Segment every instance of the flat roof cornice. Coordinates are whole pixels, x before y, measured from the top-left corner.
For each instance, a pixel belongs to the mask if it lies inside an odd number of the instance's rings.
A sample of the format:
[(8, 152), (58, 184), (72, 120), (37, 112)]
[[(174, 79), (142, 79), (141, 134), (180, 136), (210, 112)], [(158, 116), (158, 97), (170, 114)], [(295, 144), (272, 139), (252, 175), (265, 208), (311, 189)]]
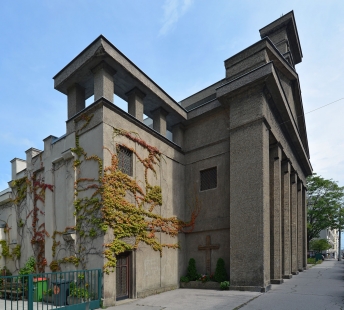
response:
[(54, 81), (54, 88), (67, 95), (69, 87), (77, 83), (85, 88), (86, 98), (90, 97), (93, 93), (93, 75), (91, 71), (100, 61), (104, 61), (116, 71), (114, 75), (115, 94), (125, 100), (127, 100), (127, 94), (132, 88), (136, 87), (146, 94), (145, 103), (145, 108), (144, 112), (148, 117), (152, 111), (161, 106), (168, 112), (171, 123), (179, 122), (187, 118), (186, 110), (182, 107), (160, 87), (122, 53), (108, 40), (101, 35), (95, 40), (78, 55), (72, 61), (53, 77)]

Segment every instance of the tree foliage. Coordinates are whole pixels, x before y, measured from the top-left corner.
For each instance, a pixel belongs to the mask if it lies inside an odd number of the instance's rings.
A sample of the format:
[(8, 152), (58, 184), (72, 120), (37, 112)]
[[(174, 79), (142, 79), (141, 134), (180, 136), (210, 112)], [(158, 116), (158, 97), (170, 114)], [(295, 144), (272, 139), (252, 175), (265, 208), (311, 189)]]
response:
[(332, 179), (328, 180), (321, 177), (316, 174), (313, 174), (307, 178), (307, 186), (308, 190), (307, 195), (307, 206), (308, 210), (307, 219), (307, 235), (308, 247), (310, 241), (315, 238), (318, 238), (321, 230), (329, 228), (330, 229), (336, 229), (343, 228), (344, 215), (342, 209), (344, 193), (344, 187), (338, 186), (337, 182), (333, 181)]
[(310, 241), (310, 249), (316, 251), (316, 252), (320, 252), (325, 251), (331, 248), (331, 244), (325, 239), (314, 239)]

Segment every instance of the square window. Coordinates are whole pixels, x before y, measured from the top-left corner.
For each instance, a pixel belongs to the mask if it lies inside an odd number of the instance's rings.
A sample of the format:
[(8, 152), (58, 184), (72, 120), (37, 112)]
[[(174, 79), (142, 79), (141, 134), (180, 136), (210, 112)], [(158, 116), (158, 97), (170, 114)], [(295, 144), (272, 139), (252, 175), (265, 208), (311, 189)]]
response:
[(217, 187), (217, 167), (213, 167), (202, 171), (200, 171), (200, 180), (201, 178), (200, 190), (202, 191), (215, 188)]
[(133, 174), (133, 152), (130, 150), (122, 146), (119, 146), (117, 150), (118, 162), (118, 169), (124, 173), (130, 176), (134, 175)]

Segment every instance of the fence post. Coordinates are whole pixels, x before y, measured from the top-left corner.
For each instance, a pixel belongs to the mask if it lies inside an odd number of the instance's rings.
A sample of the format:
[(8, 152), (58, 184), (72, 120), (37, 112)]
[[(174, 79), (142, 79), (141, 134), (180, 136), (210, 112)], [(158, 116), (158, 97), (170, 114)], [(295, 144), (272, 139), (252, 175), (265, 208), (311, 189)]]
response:
[(101, 304), (102, 298), (102, 294), (101, 290), (102, 286), (102, 270), (100, 269), (98, 269), (98, 297), (100, 305), (101, 306), (102, 306)]
[(28, 310), (33, 310), (33, 276), (34, 275), (30, 274), (28, 276)]

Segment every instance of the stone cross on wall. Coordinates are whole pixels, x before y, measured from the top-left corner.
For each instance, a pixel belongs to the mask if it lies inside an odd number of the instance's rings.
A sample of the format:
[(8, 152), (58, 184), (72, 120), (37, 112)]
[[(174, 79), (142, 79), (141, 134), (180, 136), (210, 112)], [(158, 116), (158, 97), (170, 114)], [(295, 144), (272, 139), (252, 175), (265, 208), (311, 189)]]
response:
[(206, 245), (204, 246), (199, 245), (198, 248), (198, 250), (205, 250), (206, 252), (206, 273), (207, 275), (211, 275), (211, 250), (218, 249), (219, 249), (220, 246), (218, 244), (212, 245), (211, 243), (211, 239), (210, 235), (207, 235), (206, 238)]

